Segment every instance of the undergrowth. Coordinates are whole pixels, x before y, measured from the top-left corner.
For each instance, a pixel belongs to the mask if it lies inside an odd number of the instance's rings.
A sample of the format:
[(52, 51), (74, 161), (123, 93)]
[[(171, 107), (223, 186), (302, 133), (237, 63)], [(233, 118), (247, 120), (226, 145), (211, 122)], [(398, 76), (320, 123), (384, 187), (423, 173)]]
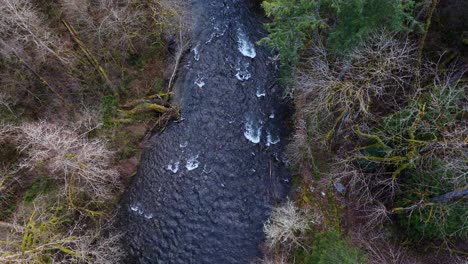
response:
[(362, 264), (367, 263), (365, 254), (360, 249), (353, 246), (349, 239), (343, 238), (339, 232), (333, 230), (319, 233), (316, 234), (311, 242), (312, 244), (309, 251), (305, 250), (302, 248), (297, 249), (293, 258), (295, 263), (308, 264), (327, 264), (331, 263), (354, 264)]
[[(367, 249), (369, 262), (378, 263), (394, 263), (413, 262), (403, 245), (418, 247), (439, 247), (453, 253), (466, 254), (454, 241), (466, 241), (467, 235), (467, 146), (466, 95), (467, 83), (465, 78), (466, 68), (451, 57), (434, 62), (425, 60), (425, 43), (432, 18), (437, 9), (438, 1), (389, 1), (373, 0), (339, 1), (302, 1), (270, 0), (262, 2), (266, 13), (272, 20), (265, 26), (270, 34), (259, 42), (278, 52), (287, 82), (287, 92), (295, 100), (295, 132), (287, 150), (292, 167), (301, 175), (296, 195), (296, 206), (305, 206), (309, 212), (319, 212), (326, 217), (330, 202), (313, 193), (322, 190), (324, 198), (331, 192), (346, 215), (338, 216), (338, 225), (324, 217), (324, 224), (311, 227), (307, 232), (320, 235), (306, 235), (305, 243), (295, 247), (300, 254), (292, 258), (290, 250), (278, 249), (282, 258), (295, 263), (356, 263), (364, 261), (356, 251), (344, 249), (352, 242), (337, 239), (344, 225), (353, 242)], [(328, 243), (335, 244), (338, 251), (328, 250)], [(374, 246), (364, 240), (373, 238), (379, 246)], [(340, 230), (333, 233), (324, 230)]]
[(190, 18), (186, 13), (187, 3), (183, 1), (153, 0), (143, 2), (106, 0), (101, 1), (51, 0), (0, 0), (0, 230), (0, 263), (119, 263), (124, 254), (120, 246), (121, 231), (115, 230), (113, 218), (125, 182), (129, 182), (136, 169), (140, 151), (139, 144), (147, 134), (162, 127), (170, 120), (177, 117), (179, 111), (168, 102), (171, 92), (167, 81), (175, 77), (164, 76), (165, 66), (174, 71), (167, 45), (167, 39), (179, 46), (179, 53), (184, 53), (188, 42)]

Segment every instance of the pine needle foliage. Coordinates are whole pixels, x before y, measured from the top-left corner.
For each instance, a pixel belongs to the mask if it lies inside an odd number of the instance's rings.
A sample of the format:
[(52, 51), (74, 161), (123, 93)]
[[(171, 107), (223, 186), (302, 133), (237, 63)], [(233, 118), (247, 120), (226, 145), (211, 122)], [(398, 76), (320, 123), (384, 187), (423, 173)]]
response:
[(341, 0), (266, 0), (262, 4), (267, 16), (273, 20), (265, 25), (269, 34), (258, 42), (277, 51), (283, 68), (283, 76), (291, 73), (291, 67), (300, 63), (301, 53), (309, 48), (313, 42), (322, 39), (326, 40), (335, 54), (344, 55), (368, 39), (371, 34), (383, 29), (393, 32), (409, 31), (407, 25), (414, 21), (411, 14), (416, 2), (412, 0), (351, 0), (347, 1)]
[(336, 27), (331, 30), (329, 40), (332, 47), (337, 54), (345, 54), (350, 50), (358, 45), (368, 38), (370, 34), (378, 31), (384, 29), (391, 32), (399, 32), (408, 30), (407, 26), (407, 22), (414, 21), (410, 13), (414, 5), (414, 1), (386, 0), (353, 0), (351, 1), (341, 1), (338, 10)]

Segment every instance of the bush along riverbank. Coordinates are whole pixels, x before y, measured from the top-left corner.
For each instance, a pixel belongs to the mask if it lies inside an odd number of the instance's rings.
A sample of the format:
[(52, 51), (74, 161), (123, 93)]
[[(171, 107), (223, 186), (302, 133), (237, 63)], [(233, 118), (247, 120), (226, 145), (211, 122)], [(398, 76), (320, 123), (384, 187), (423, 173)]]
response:
[[(467, 46), (462, 27), (468, 23), (466, 18), (459, 16), (460, 10), (468, 10), (468, 5), (460, 1), (386, 1), (382, 0), (346, 1), (312, 1), (270, 0), (261, 4), (270, 20), (266, 25), (270, 34), (259, 42), (275, 50), (282, 65), (285, 96), (292, 97), (295, 107), (295, 133), (290, 142), (288, 152), (292, 168), (296, 175), (292, 201), (276, 209), (265, 226), (267, 256), (264, 263), (464, 263), (467, 259), (467, 223), (468, 215), (467, 192), (467, 103), (466, 99), (468, 62)], [(461, 19), (456, 22), (449, 16), (457, 16)]]
[(114, 228), (115, 209), (123, 189), (135, 172), (144, 140), (152, 131), (162, 129), (169, 120), (178, 117), (178, 108), (168, 102), (180, 55), (188, 46), (188, 17), (183, 1), (115, 1), (83, 2), (71, 0), (58, 1), (0, 0), (0, 225), (0, 263), (119, 263), (124, 254), (119, 241), (124, 234)]

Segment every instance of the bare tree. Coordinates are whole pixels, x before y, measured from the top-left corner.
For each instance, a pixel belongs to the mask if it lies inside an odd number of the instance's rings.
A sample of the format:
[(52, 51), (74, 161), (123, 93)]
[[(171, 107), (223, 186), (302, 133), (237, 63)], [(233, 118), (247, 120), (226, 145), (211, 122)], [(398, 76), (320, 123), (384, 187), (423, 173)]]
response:
[(95, 197), (108, 198), (112, 189), (118, 184), (118, 173), (110, 166), (113, 159), (113, 153), (107, 149), (103, 141), (97, 140), (88, 140), (85, 136), (81, 136), (74, 131), (62, 126), (44, 122), (22, 124), (19, 128), (18, 139), (21, 151), (25, 152), (28, 156), (21, 163), (20, 167), (31, 169), (35, 168), (39, 164), (44, 164), (45, 168), (50, 172), (52, 177), (64, 183), (66, 192), (69, 187), (86, 192)]
[(172, 91), (172, 87), (175, 80), (181, 58), (184, 53), (188, 48), (190, 44), (191, 38), (191, 17), (189, 13), (188, 1), (184, 0), (175, 1), (173, 0), (163, 0), (158, 2), (162, 9), (167, 15), (163, 16), (163, 22), (167, 30), (165, 30), (168, 34), (173, 35), (176, 45), (175, 51), (173, 55), (174, 61), (170, 78), (169, 77), (168, 92)]
[(87, 227), (83, 219), (75, 221), (73, 225), (67, 229), (63, 230), (63, 222), (67, 215), (57, 215), (55, 211), (51, 209), (46, 200), (46, 197), (42, 197), (33, 204), (32, 208), (26, 207), (20, 208), (18, 213), (11, 223), (0, 222), (0, 227), (5, 228), (9, 230), (9, 234), (5, 239), (0, 241), (0, 262), (5, 263), (34, 263), (46, 261), (52, 263), (103, 263), (107, 264), (118, 263), (124, 254), (120, 244), (120, 240), (121, 234), (112, 232), (107, 235), (103, 235), (104, 230), (111, 228), (112, 219), (98, 219), (108, 224), (97, 229)]
[(295, 206), (293, 202), (288, 201), (280, 207), (274, 209), (269, 219), (264, 226), (264, 230), (266, 237), (266, 242), (269, 248), (273, 248), (278, 246), (290, 249), (293, 246), (301, 245), (301, 237), (307, 229), (316, 224), (319, 224), (321, 220), (321, 214), (308, 212)]
[[(64, 53), (64, 44), (57, 35), (53, 34), (53, 30), (48, 28), (39, 14), (30, 1), (26, 0), (0, 0), (0, 26), (2, 27), (0, 31), (0, 38), (2, 41), (0, 44), (1, 48), (0, 52), (4, 55), (13, 55), (21, 57), (23, 59), (32, 59), (42, 61), (46, 61), (48, 57), (53, 57), (63, 64), (66, 65), (70, 63), (72, 58)], [(26, 58), (25, 54), (30, 54)]]

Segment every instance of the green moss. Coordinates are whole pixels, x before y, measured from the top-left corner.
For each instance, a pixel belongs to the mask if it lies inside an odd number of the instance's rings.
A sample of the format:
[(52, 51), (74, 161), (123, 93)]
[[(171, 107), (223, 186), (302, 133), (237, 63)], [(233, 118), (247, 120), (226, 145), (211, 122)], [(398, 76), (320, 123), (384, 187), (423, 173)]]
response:
[(124, 73), (122, 77), (122, 80), (117, 89), (118, 94), (121, 100), (124, 100), (130, 96), (131, 96), (132, 91), (129, 89), (130, 85), (135, 78), (135, 76), (132, 76), (126, 73)]
[(295, 189), (301, 186), (301, 181), (302, 177), (300, 175), (296, 175), (292, 177), (292, 189)]
[[(363, 172), (372, 173), (384, 171), (398, 181), (400, 188), (395, 197), (394, 206), (398, 209), (404, 208), (419, 204), (415, 210), (398, 210), (399, 225), (410, 240), (431, 239), (441, 239), (467, 236), (466, 220), (468, 216), (468, 206), (465, 200), (454, 201), (447, 203), (431, 203), (432, 198), (466, 187), (466, 166), (460, 164), (456, 171), (443, 160), (447, 160), (446, 150), (450, 151), (444, 138), (446, 132), (456, 129), (459, 124), (456, 118), (459, 113), (463, 112), (462, 101), (465, 96), (463, 87), (452, 87), (448, 89), (441, 89), (437, 87), (430, 86), (425, 88), (430, 91), (420, 96), (417, 100), (410, 102), (401, 110), (383, 118), (380, 126), (373, 127), (370, 134), (356, 132), (363, 138), (367, 138), (366, 147), (362, 147), (360, 152), (361, 156), (355, 160)], [(442, 150), (434, 150), (430, 147), (435, 143), (446, 148)], [(455, 145), (462, 144), (463, 139), (450, 139), (459, 141), (451, 144)], [(459, 151), (459, 155), (464, 156), (463, 151)], [(459, 157), (450, 157), (450, 159), (459, 159)]]

